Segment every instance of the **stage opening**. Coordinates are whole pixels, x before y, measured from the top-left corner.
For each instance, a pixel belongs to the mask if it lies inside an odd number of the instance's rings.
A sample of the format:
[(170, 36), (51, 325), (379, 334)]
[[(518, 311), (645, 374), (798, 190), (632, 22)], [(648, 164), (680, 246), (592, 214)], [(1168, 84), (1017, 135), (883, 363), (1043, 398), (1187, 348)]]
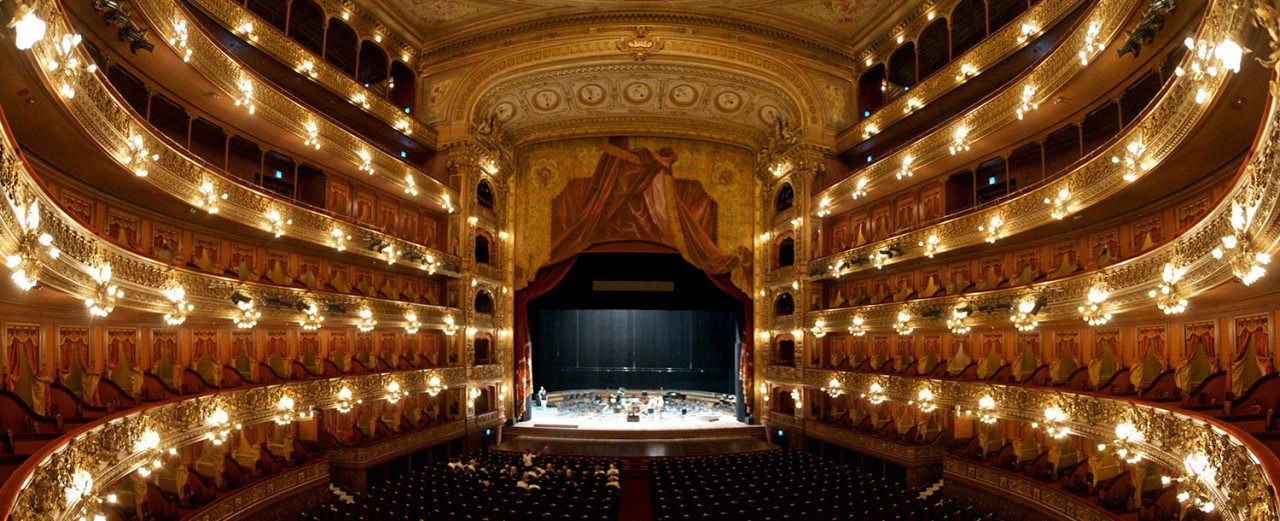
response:
[(595, 389), (697, 390), (730, 395), (739, 402), (738, 362), (744, 323), (744, 302), (720, 290), (707, 274), (675, 254), (651, 253), (582, 253), (562, 280), (550, 291), (529, 301), (528, 306), (534, 390), (545, 387), (548, 392)]

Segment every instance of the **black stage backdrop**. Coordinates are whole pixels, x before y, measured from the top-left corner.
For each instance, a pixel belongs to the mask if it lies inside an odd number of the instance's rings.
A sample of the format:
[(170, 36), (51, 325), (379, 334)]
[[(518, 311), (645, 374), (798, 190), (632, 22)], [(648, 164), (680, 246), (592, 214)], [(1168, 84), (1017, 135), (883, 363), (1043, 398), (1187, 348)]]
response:
[(570, 272), (553, 290), (529, 302), (535, 389), (545, 386), (548, 391), (601, 388), (674, 389), (734, 393), (742, 313), (742, 303), (716, 288), (704, 273), (673, 254), (631, 253), (597, 253), (581, 255)]

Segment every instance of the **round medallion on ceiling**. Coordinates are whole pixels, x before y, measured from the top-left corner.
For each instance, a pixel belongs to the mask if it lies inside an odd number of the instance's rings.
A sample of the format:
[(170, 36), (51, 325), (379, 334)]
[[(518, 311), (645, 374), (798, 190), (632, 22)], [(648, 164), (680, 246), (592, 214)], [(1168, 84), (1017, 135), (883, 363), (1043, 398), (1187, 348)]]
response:
[(592, 83), (581, 86), (578, 90), (577, 95), (579, 102), (592, 106), (597, 105), (604, 101), (606, 93), (605, 88), (598, 84)]
[(534, 106), (541, 110), (550, 110), (554, 109), (560, 105), (561, 99), (559, 94), (552, 90), (544, 90), (536, 92), (532, 99)]
[(508, 101), (504, 101), (496, 106), (492, 112), (498, 121), (505, 122), (511, 119), (515, 113), (515, 105)]
[(727, 112), (732, 112), (737, 110), (742, 104), (742, 99), (740, 95), (734, 92), (728, 91), (719, 93), (715, 100), (716, 107), (721, 110)]
[(781, 115), (780, 111), (777, 107), (770, 105), (765, 105), (759, 109), (758, 116), (764, 123), (772, 125), (777, 122)]
[(626, 100), (632, 103), (642, 103), (648, 101), (652, 95), (652, 89), (648, 84), (637, 82), (626, 86), (624, 90), (624, 96)]
[(693, 105), (697, 101), (698, 95), (697, 89), (690, 85), (686, 84), (680, 84), (672, 88), (669, 93), (669, 99), (675, 105), (685, 107)]

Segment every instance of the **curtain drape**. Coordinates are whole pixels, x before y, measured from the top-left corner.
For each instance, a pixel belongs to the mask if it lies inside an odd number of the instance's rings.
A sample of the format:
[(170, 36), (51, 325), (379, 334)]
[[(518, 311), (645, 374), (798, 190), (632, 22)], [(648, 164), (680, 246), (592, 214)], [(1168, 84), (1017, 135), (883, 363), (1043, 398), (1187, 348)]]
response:
[(526, 287), (516, 292), (514, 299), (514, 313), (513, 336), (515, 352), (514, 360), (515, 366), (515, 394), (516, 418), (523, 417), (526, 397), (532, 393), (531, 354), (531, 342), (529, 336), (528, 302), (552, 289), (568, 274), (576, 259), (576, 255), (539, 270), (536, 279)]

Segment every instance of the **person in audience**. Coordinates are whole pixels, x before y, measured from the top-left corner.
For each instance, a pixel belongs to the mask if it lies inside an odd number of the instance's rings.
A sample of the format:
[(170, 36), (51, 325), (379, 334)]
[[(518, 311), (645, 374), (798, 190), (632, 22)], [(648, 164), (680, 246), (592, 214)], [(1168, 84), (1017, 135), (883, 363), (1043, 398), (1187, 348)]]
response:
[(608, 469), (605, 474), (610, 477), (615, 477), (619, 476), (620, 472), (613, 463), (608, 464)]
[(532, 451), (526, 451), (523, 456), (523, 463), (524, 467), (532, 467), (534, 460), (536, 456)]
[(610, 475), (607, 480), (605, 486), (610, 487), (617, 489), (621, 489), (621, 484), (619, 479), (617, 475)]

